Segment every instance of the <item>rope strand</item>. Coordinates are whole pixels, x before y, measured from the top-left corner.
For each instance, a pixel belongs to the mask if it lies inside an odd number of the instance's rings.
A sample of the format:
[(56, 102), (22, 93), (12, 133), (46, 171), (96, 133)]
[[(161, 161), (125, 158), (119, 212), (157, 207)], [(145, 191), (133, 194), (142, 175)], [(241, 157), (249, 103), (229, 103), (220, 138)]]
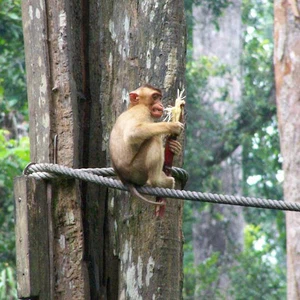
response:
[[(288, 202), (281, 200), (276, 200), (237, 196), (207, 193), (172, 189), (156, 188), (145, 186), (136, 188), (141, 193), (155, 196), (200, 202), (205, 202), (232, 205), (236, 205), (269, 209), (275, 209), (289, 211), (300, 211), (300, 204), (295, 202)], [(128, 191), (128, 188), (120, 181), (106, 176), (115, 176), (114, 168), (74, 169), (55, 164), (48, 164), (44, 163), (40, 164), (36, 164), (30, 163), (24, 170), (23, 174), (32, 177), (39, 179), (50, 180), (60, 178), (63, 176), (65, 178), (74, 178), (102, 185), (112, 188)], [(185, 170), (178, 168), (172, 168), (172, 175), (186, 183), (188, 178), (188, 174)]]

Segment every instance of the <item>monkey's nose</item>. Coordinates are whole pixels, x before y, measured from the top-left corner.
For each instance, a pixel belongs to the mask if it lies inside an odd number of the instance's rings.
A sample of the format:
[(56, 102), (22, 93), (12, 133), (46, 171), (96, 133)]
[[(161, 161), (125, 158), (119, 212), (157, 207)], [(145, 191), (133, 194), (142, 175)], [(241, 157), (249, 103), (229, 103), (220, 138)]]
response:
[(163, 105), (159, 104), (155, 104), (152, 106), (151, 113), (152, 117), (156, 118), (160, 118), (163, 114), (164, 109)]

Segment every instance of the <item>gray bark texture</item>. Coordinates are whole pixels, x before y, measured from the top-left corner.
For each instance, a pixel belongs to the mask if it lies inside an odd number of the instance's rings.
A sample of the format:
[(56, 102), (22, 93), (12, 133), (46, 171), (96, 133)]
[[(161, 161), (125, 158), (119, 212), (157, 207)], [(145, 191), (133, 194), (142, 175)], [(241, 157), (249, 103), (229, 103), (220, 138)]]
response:
[[(234, 117), (235, 109), (238, 105), (241, 99), (242, 88), (241, 83), (241, 71), (240, 62), (242, 46), (241, 0), (234, 0), (224, 12), (223, 15), (217, 21), (219, 25), (219, 30), (217, 30), (213, 21), (214, 17), (208, 7), (204, 4), (193, 8), (193, 15), (195, 19), (195, 23), (193, 33), (193, 56), (195, 60), (199, 59), (201, 56), (216, 57), (219, 62), (227, 66), (231, 69), (231, 73), (226, 78), (220, 77), (211, 77), (208, 83), (208, 92), (201, 101), (210, 103), (215, 112), (223, 121), (225, 126)], [(196, 266), (208, 259), (215, 252), (219, 253), (219, 258), (218, 269), (220, 273), (218, 280), (211, 284), (210, 288), (200, 292), (200, 294), (196, 291), (196, 297), (201, 297), (209, 299), (213, 299), (217, 295), (217, 291), (221, 292), (223, 299), (231, 299), (227, 292), (230, 286), (230, 281), (228, 277), (228, 270), (234, 263), (234, 254), (242, 248), (243, 242), (243, 229), (244, 225), (243, 212), (241, 207), (221, 205), (214, 205), (203, 211), (194, 210), (194, 213), (196, 222), (193, 226), (193, 236), (194, 258)], [(242, 178), (241, 157), (242, 148), (240, 147), (234, 151), (232, 155), (225, 160), (221, 162), (219, 174), (214, 174), (221, 182), (220, 192), (223, 194), (233, 194), (237, 195), (241, 194), (241, 182)], [(228, 91), (228, 97), (231, 101), (217, 101), (221, 97), (220, 90), (227, 87)]]
[[(107, 150), (110, 131), (117, 117), (127, 106), (129, 92), (146, 82), (162, 89), (164, 96), (164, 104), (174, 104), (177, 88), (184, 87), (186, 33), (183, 0), (116, 1), (112, 0), (76, 1), (56, 0), (31, 0), (22, 2), (23, 23), (25, 44), (30, 124), (31, 162), (54, 162), (70, 167), (107, 167), (110, 163)], [(154, 207), (138, 200), (129, 198), (128, 194), (73, 180), (57, 180), (47, 187), (49, 263), (50, 276), (48, 299), (180, 299), (182, 286), (182, 204), (179, 200), (168, 201), (165, 217), (161, 219), (154, 217)], [(175, 164), (180, 165), (183, 159), (179, 158)]]
[[(276, 0), (274, 3), (274, 43), (275, 41), (274, 53), (277, 112), (279, 126), (281, 150), (283, 159), (284, 181), (284, 200), (292, 202), (300, 202), (300, 131), (300, 45), (300, 11), (299, 1), (289, 1), (288, 4), (284, 1)], [(286, 219), (287, 249), (287, 299), (292, 300), (300, 299), (300, 227), (299, 214), (296, 212), (286, 212)]]

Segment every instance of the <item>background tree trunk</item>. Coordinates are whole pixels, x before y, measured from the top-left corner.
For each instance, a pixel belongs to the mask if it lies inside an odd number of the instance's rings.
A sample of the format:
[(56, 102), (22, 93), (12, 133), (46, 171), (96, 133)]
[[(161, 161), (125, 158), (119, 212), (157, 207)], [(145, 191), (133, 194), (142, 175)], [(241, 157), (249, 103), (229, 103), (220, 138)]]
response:
[[(184, 86), (186, 34), (183, 4), (182, 0), (137, 2), (127, 1), (32, 1), (22, 1), (30, 121), (31, 162), (54, 162), (71, 167), (105, 167), (109, 165), (109, 158), (107, 154), (109, 134), (116, 117), (127, 107), (129, 91), (146, 82), (163, 89), (165, 104), (174, 104), (177, 88)], [(154, 207), (129, 198), (127, 194), (72, 180), (60, 180), (48, 186), (50, 248), (51, 291), (50, 298), (65, 299), (180, 299), (182, 284), (182, 237), (181, 226), (182, 202), (168, 201), (165, 218), (159, 219), (154, 216)], [(54, 137), (57, 136), (58, 146), (54, 149)], [(181, 163), (182, 159), (178, 159), (177, 164)]]
[[(300, 178), (299, 174), (300, 170), (300, 104), (299, 100), (300, 90), (300, 33), (299, 28), (300, 24), (299, 13), (299, 1), (291, 1), (288, 6), (285, 1), (277, 0), (274, 3), (274, 20), (275, 26), (274, 31), (275, 47), (274, 51), (275, 71), (277, 108), (280, 136), (281, 151), (283, 158), (284, 182), (284, 199), (287, 201), (300, 202)], [(287, 252), (287, 299), (300, 299), (300, 255), (299, 251), (300, 231), (299, 214), (296, 212), (286, 212)]]
[[(231, 3), (218, 20), (219, 30), (212, 21), (216, 18), (205, 3), (192, 9), (195, 20), (195, 24), (193, 32), (193, 56), (195, 60), (205, 56), (212, 58), (216, 57), (218, 62), (230, 69), (230, 73), (223, 77), (209, 77), (208, 87), (209, 91), (201, 101), (210, 103), (213, 110), (222, 120), (224, 127), (233, 119), (235, 110), (241, 100), (241, 68), (240, 64), (242, 45), (241, 0), (236, 0)], [(218, 289), (227, 300), (230, 283), (228, 276), (228, 270), (234, 262), (234, 254), (241, 250), (243, 243), (243, 231), (244, 223), (242, 207), (221, 205), (210, 205), (204, 210), (194, 210), (195, 221), (193, 228), (193, 240), (195, 267), (209, 259), (213, 253), (219, 253), (218, 268), (219, 272), (218, 280), (213, 282), (209, 287), (204, 290), (196, 292), (196, 296), (206, 297), (211, 299), (217, 296)], [(221, 162), (219, 172), (213, 175), (220, 181), (220, 192), (224, 194), (241, 194), (242, 167), (241, 162), (242, 147), (238, 147), (231, 156)], [(208, 143), (211, 148), (216, 147), (219, 141), (216, 132), (215, 136)], [(227, 101), (220, 101), (222, 90), (227, 89), (228, 93)], [(201, 287), (201, 277), (199, 283)]]

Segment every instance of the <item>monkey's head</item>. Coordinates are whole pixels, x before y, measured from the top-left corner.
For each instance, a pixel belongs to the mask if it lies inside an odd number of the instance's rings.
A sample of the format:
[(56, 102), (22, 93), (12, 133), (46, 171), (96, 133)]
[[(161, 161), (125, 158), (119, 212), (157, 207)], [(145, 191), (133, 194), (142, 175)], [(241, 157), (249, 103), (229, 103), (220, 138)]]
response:
[(150, 112), (151, 116), (156, 119), (162, 117), (164, 109), (164, 108), (161, 101), (162, 97), (162, 94), (160, 89), (155, 88), (150, 85), (146, 84), (133, 91), (129, 93), (130, 99), (130, 103), (129, 108), (139, 104), (140, 105), (144, 105), (148, 107)]

